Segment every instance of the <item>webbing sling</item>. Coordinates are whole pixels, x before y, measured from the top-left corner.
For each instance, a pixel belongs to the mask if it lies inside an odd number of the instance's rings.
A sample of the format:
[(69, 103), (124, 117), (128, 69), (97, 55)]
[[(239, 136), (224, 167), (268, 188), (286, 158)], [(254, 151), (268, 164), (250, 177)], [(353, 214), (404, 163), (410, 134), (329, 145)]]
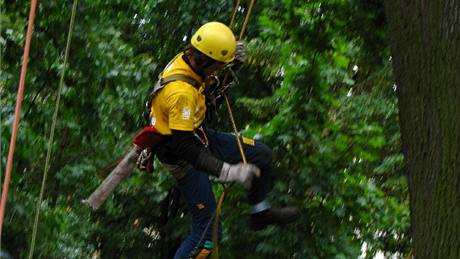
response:
[[(144, 116), (149, 113), (150, 108), (155, 94), (167, 84), (174, 81), (183, 81), (191, 85), (198, 90), (201, 85), (201, 83), (189, 76), (181, 74), (175, 74), (162, 78), (162, 75), (164, 71), (163, 71), (158, 75), (158, 80), (155, 85), (154, 88), (149, 95), (148, 99), (146, 103), (146, 113)], [(168, 67), (174, 63), (176, 59), (180, 57), (181, 54), (178, 54), (168, 63), (166, 67)]]
[(198, 90), (201, 85), (201, 83), (190, 77), (185, 75), (179, 74), (174, 74), (170, 76), (162, 78), (160, 73), (159, 79), (153, 89), (149, 96), (149, 103), (150, 105), (153, 100), (153, 98), (157, 92), (161, 89), (167, 84), (174, 81), (183, 81), (191, 85)]
[(197, 89), (201, 86), (201, 83), (190, 77), (185, 75), (179, 74), (176, 74), (163, 78), (160, 79), (160, 85), (162, 86), (174, 81), (183, 81), (191, 85)]

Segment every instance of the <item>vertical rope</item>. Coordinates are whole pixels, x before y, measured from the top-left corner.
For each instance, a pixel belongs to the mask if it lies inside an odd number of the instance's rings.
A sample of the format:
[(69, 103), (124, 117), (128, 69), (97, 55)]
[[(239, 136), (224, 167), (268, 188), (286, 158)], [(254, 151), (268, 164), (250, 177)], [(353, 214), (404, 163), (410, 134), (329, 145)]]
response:
[[(226, 194), (232, 185), (228, 185), (230, 186), (226, 186), (223, 192), (220, 197), (216, 208), (213, 227), (213, 239), (214, 247), (212, 255), (213, 259), (219, 259), (219, 250), (218, 229), (220, 218), (221, 211)], [(226, 105), (236, 139), (240, 153), (242, 159), (244, 164), (247, 164), (247, 161), (241, 141), (238, 130), (227, 94), (224, 94)], [(250, 4), (241, 29), (240, 34), (238, 39), (241, 40), (243, 36), (254, 6), (255, 0), (251, 0)], [(233, 13), (230, 28), (234, 25), (234, 21), (236, 12), (240, 3), (240, 0), (238, 0), (237, 4)], [(222, 83), (225, 84), (229, 75), (226, 75)]]
[(251, 0), (246, 16), (244, 20), (242, 28), (240, 32), (238, 40), (239, 39), (240, 41), (243, 37), (244, 33), (246, 29), (247, 24), (252, 13), (253, 5), (254, 7), (255, 0)]
[(219, 241), (218, 237), (219, 221), (220, 216), (222, 207), (228, 188), (225, 188), (218, 201), (216, 209), (215, 214), (213, 225), (213, 240), (214, 248), (212, 254), (212, 258), (214, 259), (218, 259), (219, 257)]
[[(226, 105), (231, 122), (234, 133), (236, 137), (236, 139), (240, 153), (242, 159), (244, 164), (247, 164), (246, 156), (245, 156), (242, 143), (241, 142), (238, 130), (233, 114), (229, 100), (227, 94), (224, 94), (224, 98), (226, 103)], [(252, 13), (253, 5), (254, 7), (255, 0), (251, 0), (249, 7), (244, 20), (243, 23), (239, 36), (240, 41), (243, 37), (244, 33), (250, 17)], [(232, 16), (232, 20), (230, 26), (230, 28), (232, 28), (234, 24), (235, 16), (237, 15), (235, 15), (240, 3), (240, 0), (238, 0), (237, 5), (236, 5)], [(223, 81), (224, 86), (225, 85), (228, 78), (228, 75), (226, 75)]]
[(78, 0), (74, 0), (72, 8), (71, 18), (69, 26), (66, 45), (64, 58), (64, 62), (62, 67), (57, 96), (52, 122), (51, 130), (47, 146), (47, 151), (44, 170), (39, 199), (37, 203), (36, 212), (33, 228), (33, 232), (32, 236), (31, 245), (29, 252), (29, 259), (32, 259), (36, 241), (36, 237), (41, 204), (43, 200), (44, 193), (47, 175), (49, 170), (50, 164), (50, 160), (52, 151), (52, 147), (54, 140), (54, 136), (59, 108), (61, 96), (64, 80), (68, 58), (70, 47), (75, 18), (77, 4)]
[[(2, 146), (2, 137), (1, 139), (2, 133), (2, 126), (1, 128), (2, 122), (2, 115), (0, 111), (0, 182), (3, 177), (2, 162), (3, 153)], [(2, 46), (0, 43), (0, 71), (2, 71), (2, 59), (3, 61), (2, 54)], [(3, 0), (0, 0), (0, 17), (2, 17), (3, 17)], [(0, 18), (0, 39), (2, 36), (1, 37), (2, 28), (2, 19)], [(0, 245), (1, 243), (1, 235), (0, 237)], [(0, 98), (1, 100), (1, 95)]]
[(0, 237), (2, 232), (8, 192), (10, 180), (11, 180), (11, 174), (13, 163), (14, 153), (19, 125), (21, 109), (24, 92), (27, 69), (29, 57), (30, 47), (34, 23), (37, 0), (31, 0), (31, 5), (29, 15), (27, 31), (24, 51), (21, 71), (16, 103), (15, 113), (10, 143), (7, 163), (5, 175), (0, 206)]
[(244, 152), (243, 146), (241, 142), (240, 136), (236, 124), (228, 98), (227, 94), (224, 94), (224, 97), (226, 102), (227, 108), (232, 125), (236, 138), (238, 146), (240, 153), (242, 159), (244, 164), (247, 164), (247, 161), (246, 156)]
[(231, 21), (229, 26), (231, 29), (234, 25), (236, 17), (236, 14), (240, 5), (241, 1), (242, 0), (238, 0), (234, 9), (232, 15)]

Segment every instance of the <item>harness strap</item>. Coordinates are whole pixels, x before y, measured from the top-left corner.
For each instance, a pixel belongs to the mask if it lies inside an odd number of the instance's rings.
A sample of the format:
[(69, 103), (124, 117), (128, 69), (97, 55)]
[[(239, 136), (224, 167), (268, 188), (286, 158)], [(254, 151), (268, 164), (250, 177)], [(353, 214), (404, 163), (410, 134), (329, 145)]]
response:
[(160, 85), (162, 85), (162, 86), (174, 81), (183, 81), (191, 85), (197, 89), (201, 86), (201, 83), (190, 77), (185, 75), (179, 74), (176, 74), (163, 78), (160, 79)]
[(150, 110), (153, 99), (157, 92), (160, 90), (167, 84), (174, 81), (183, 81), (191, 85), (196, 89), (199, 90), (201, 83), (191, 77), (181, 74), (175, 74), (162, 78), (161, 77), (161, 73), (158, 80), (150, 94), (147, 100), (145, 109), (143, 113), (144, 120), (145, 119), (148, 123), (146, 124), (149, 124), (150, 116)]
[(173, 75), (162, 78), (160, 73), (159, 79), (153, 89), (149, 96), (150, 101), (152, 100), (155, 94), (167, 84), (174, 81), (183, 81), (193, 86), (194, 88), (199, 89), (201, 85), (201, 83), (190, 77), (185, 75), (179, 74), (173, 74)]

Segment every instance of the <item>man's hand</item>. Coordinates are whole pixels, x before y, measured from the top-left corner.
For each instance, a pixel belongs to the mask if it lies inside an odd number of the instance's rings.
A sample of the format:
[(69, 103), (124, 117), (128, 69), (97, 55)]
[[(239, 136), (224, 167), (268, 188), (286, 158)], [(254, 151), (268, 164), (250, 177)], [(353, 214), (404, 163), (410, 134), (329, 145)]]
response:
[(243, 42), (242, 41), (238, 41), (236, 46), (235, 59), (237, 61), (243, 63), (246, 61), (246, 53)]
[(248, 190), (251, 186), (252, 180), (254, 176), (260, 177), (260, 169), (256, 166), (252, 164), (246, 164), (240, 163), (231, 165), (224, 162), (220, 175), (218, 180), (222, 182), (239, 182)]
[(153, 157), (152, 152), (150, 148), (145, 148), (147, 149), (143, 149), (138, 158), (136, 164), (138, 168), (139, 169), (146, 172), (147, 173), (152, 173), (153, 171)]

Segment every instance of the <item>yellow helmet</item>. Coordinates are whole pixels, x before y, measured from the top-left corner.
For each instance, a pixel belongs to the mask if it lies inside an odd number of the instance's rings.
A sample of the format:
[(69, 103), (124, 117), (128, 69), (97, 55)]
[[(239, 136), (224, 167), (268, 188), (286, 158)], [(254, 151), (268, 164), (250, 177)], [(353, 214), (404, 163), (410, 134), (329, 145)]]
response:
[(224, 24), (219, 22), (208, 22), (200, 27), (195, 33), (192, 37), (191, 42), (192, 46), (204, 54), (213, 59), (221, 62), (228, 63), (234, 60), (235, 53), (236, 47), (236, 40), (234, 35), (230, 28)]

